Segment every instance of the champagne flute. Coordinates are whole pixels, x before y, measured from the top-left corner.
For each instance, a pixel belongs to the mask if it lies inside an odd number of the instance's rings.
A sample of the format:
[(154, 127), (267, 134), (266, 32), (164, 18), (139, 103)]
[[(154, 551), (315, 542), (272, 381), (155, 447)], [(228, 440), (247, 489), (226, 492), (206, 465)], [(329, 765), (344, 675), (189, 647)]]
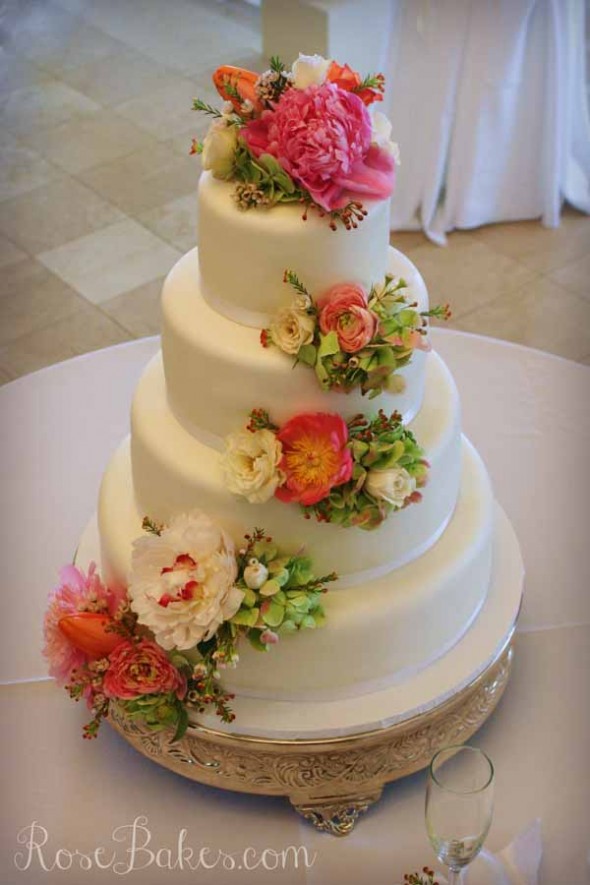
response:
[(437, 856), (450, 870), (449, 885), (460, 885), (460, 870), (469, 864), (481, 849), (490, 827), (493, 809), (493, 789), (494, 769), (491, 761), (483, 751), (469, 746), (450, 746), (437, 751), (430, 764), (426, 798), (425, 813), (428, 836)]

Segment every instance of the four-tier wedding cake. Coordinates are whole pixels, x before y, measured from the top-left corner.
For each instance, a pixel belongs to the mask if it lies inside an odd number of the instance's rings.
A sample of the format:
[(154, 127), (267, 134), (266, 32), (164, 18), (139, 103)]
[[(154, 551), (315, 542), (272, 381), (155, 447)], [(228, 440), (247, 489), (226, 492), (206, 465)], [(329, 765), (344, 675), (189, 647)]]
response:
[[(288, 70), (275, 58), (264, 75), (222, 66), (213, 79), (226, 104), (219, 110), (197, 100), (194, 107), (215, 117), (203, 144), (193, 144), (205, 167), (198, 185), (199, 246), (183, 257), (167, 276), (162, 295), (162, 350), (145, 369), (133, 399), (130, 434), (110, 461), (100, 492), (98, 517), (103, 605), (54, 618), (91, 671), (101, 659), (105, 678), (90, 700), (96, 711), (107, 697), (132, 706), (142, 696), (177, 705), (170, 721), (180, 727), (179, 708), (201, 715), (213, 701), (224, 721), (231, 721), (230, 695), (271, 703), (360, 698), (401, 682), (433, 665), (460, 641), (478, 617), (491, 582), (495, 526), (495, 504), (486, 468), (461, 429), (460, 403), (452, 375), (428, 342), (428, 316), (446, 316), (446, 308), (430, 308), (425, 283), (409, 259), (389, 245), (389, 201), (399, 160), (387, 120), (371, 106), (382, 97), (382, 76), (359, 77), (349, 66), (303, 56)], [(130, 684), (128, 668), (141, 652), (159, 673), (165, 666), (157, 655), (164, 652), (178, 677)], [(91, 626), (103, 638), (91, 655), (85, 636)]]

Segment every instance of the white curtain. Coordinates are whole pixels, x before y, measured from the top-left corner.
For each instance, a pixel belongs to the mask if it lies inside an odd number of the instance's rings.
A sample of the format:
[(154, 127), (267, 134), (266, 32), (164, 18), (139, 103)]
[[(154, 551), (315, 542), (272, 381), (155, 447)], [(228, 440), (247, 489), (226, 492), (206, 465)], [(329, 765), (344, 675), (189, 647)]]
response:
[(393, 122), (393, 138), (400, 143), (402, 164), (392, 206), (392, 229), (423, 229), (433, 241), (444, 243), (445, 233), (455, 228), (469, 228), (493, 222), (538, 218), (547, 226), (557, 226), (564, 198), (581, 211), (590, 212), (590, 123), (586, 90), (584, 0), (392, 0), (389, 44), (384, 66), (389, 85), (383, 109)]

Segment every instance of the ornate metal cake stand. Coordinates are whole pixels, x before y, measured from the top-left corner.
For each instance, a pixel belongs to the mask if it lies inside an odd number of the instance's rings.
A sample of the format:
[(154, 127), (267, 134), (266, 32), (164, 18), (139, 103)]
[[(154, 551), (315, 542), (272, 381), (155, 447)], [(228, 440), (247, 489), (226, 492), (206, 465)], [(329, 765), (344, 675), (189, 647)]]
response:
[(285, 740), (229, 734), (192, 724), (179, 742), (171, 743), (172, 731), (154, 732), (126, 718), (117, 707), (111, 715), (111, 723), (130, 744), (151, 760), (186, 777), (204, 784), (238, 792), (288, 797), (294, 808), (319, 829), (341, 837), (351, 832), (359, 816), (380, 798), (384, 785), (426, 767), (437, 750), (445, 745), (463, 743), (481, 726), (494, 710), (506, 686), (511, 670), (513, 654), (512, 632), (504, 647), (477, 678), (443, 703), (422, 714), (388, 727), (342, 737), (304, 740)]

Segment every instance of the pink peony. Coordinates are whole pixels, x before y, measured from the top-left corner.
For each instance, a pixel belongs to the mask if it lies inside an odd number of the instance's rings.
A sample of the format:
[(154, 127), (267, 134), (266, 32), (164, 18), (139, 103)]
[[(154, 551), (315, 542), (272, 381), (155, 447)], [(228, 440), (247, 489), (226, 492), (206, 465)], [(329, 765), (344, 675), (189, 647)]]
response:
[(377, 317), (367, 307), (367, 296), (363, 288), (359, 285), (345, 283), (332, 286), (319, 300), (319, 317), (320, 329), (324, 335), (334, 330), (337, 334), (340, 348), (347, 353), (355, 353), (367, 345), (374, 336), (377, 326)]
[(350, 201), (363, 197), (371, 199), (385, 199), (391, 195), (394, 182), (395, 164), (393, 158), (382, 148), (371, 144), (372, 127), (370, 117), (364, 103), (356, 94), (343, 90), (333, 83), (326, 82), (321, 85), (312, 85), (303, 90), (289, 89), (284, 92), (274, 109), (264, 111), (260, 118), (250, 121), (242, 130), (241, 135), (249, 149), (256, 158), (267, 152), (275, 157), (288, 174), (308, 192), (314, 201), (328, 211), (345, 207)]
[(186, 692), (186, 679), (171, 663), (163, 649), (153, 641), (143, 638), (139, 643), (124, 642), (113, 651), (109, 658), (109, 667), (104, 676), (104, 692), (107, 697), (130, 700), (145, 694), (164, 694), (173, 691), (181, 700)]
[(49, 605), (44, 618), (44, 631), (45, 645), (42, 652), (49, 660), (49, 672), (60, 684), (67, 683), (74, 669), (84, 665), (88, 659), (88, 655), (72, 644), (59, 626), (60, 619), (86, 612), (102, 613), (114, 616), (122, 602), (126, 599), (125, 591), (115, 591), (104, 586), (96, 572), (96, 564), (91, 562), (87, 575), (73, 565), (66, 566), (60, 572), (61, 585), (50, 594)]

